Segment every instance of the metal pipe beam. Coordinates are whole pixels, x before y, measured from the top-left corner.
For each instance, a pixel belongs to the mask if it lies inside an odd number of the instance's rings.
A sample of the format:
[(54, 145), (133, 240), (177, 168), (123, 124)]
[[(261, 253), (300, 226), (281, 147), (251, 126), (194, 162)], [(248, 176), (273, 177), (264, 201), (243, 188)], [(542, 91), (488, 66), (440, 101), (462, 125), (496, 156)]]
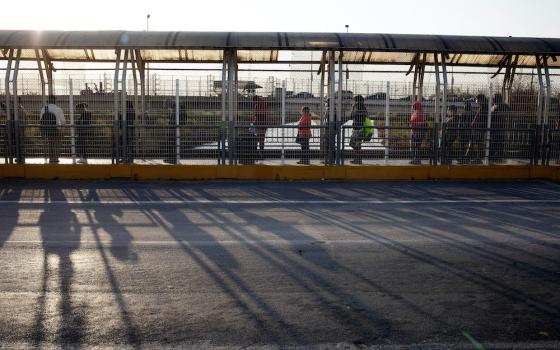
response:
[(46, 101), (45, 81), (43, 65), (43, 63), (41, 59), (40, 51), (37, 49), (35, 49), (35, 52), (37, 64), (41, 86), (41, 90), (42, 102), (43, 105), (46, 105), (47, 99)]
[(119, 148), (118, 128), (119, 112), (118, 86), (119, 80), (120, 58), (121, 52), (120, 48), (115, 51), (116, 56), (113, 86), (114, 110), (114, 121), (113, 132), (114, 136), (113, 140), (114, 144), (114, 152), (115, 152), (113, 161), (118, 161), (119, 155), (120, 155)]
[(21, 164), (23, 160), (21, 148), (20, 132), (19, 123), (19, 108), (18, 85), (18, 80), (19, 68), (22, 50), (18, 48), (16, 55), (14, 68), (12, 77), (13, 95), (13, 132), (15, 140), (15, 152), (16, 162)]
[(432, 164), (437, 165), (438, 161), (439, 137), (439, 130), (440, 108), (441, 95), (440, 76), (438, 56), (438, 53), (434, 53), (434, 63), (436, 83), (436, 91), (434, 116), (433, 139)]
[(334, 124), (336, 139), (336, 155), (335, 160), (337, 165), (339, 165), (341, 161), (340, 149), (340, 137), (339, 133), (342, 122), (342, 118), (344, 113), (342, 101), (343, 81), (343, 52), (340, 52), (338, 59), (338, 84), (337, 107), (336, 119)]
[(6, 156), (7, 163), (13, 164), (12, 149), (13, 151), (12, 128), (11, 103), (10, 94), (10, 82), (12, 65), (14, 53), (15, 49), (10, 49), (8, 55), (8, 60), (6, 68), (5, 81), (5, 98), (6, 120), (7, 143)]
[(442, 128), (447, 119), (447, 110), (448, 88), (447, 66), (446, 61), (446, 55), (442, 53), (441, 56), (442, 73), (443, 83), (443, 98), (442, 102), (441, 121)]
[(129, 150), (127, 136), (128, 136), (127, 105), (127, 69), (129, 50), (124, 50), (124, 58), (122, 64), (121, 92), (121, 123), (120, 127), (122, 128), (121, 138), (122, 146), (122, 153), (125, 162), (129, 160), (128, 154)]
[(329, 51), (328, 70), (328, 99), (329, 103), (328, 107), (329, 109), (328, 124), (327, 147), (327, 163), (331, 165), (334, 161), (334, 145), (335, 147), (334, 132), (335, 110), (336, 106), (334, 98), (335, 96), (335, 84), (334, 51)]
[(226, 88), (227, 80), (227, 51), (223, 51), (223, 56), (224, 60), (222, 66), (221, 89), (221, 104), (222, 110), (220, 130), (221, 150), (220, 159), (220, 163), (225, 165), (226, 161), (225, 145), (226, 135), (224, 131), (224, 127), (226, 127), (226, 117), (227, 111), (226, 104), (227, 92)]

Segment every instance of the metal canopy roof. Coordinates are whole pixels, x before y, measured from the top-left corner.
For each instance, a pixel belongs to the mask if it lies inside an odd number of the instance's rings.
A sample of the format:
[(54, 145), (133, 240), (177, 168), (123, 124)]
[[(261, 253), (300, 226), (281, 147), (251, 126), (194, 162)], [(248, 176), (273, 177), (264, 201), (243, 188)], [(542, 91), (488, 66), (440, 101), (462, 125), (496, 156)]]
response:
[[(50, 60), (79, 61), (115, 61), (114, 49), (138, 49), (146, 62), (222, 62), (224, 49), (237, 49), (239, 62), (277, 62), (279, 50), (343, 50), (345, 62), (388, 64), (409, 64), (416, 52), (444, 52), (449, 54), (450, 65), (497, 66), (503, 63), (505, 55), (519, 55), (518, 62), (520, 66), (533, 66), (535, 62), (535, 55), (548, 55), (550, 67), (560, 67), (556, 56), (560, 54), (560, 39), (555, 38), (484, 37), (437, 35), (376, 34), (336, 33), (297, 33), (265, 32), (261, 33), (225, 32), (154, 32), (132, 31), (34, 31), (0, 30), (0, 59), (5, 59), (9, 48), (22, 49), (22, 59), (35, 59), (35, 49), (46, 49)], [(433, 55), (428, 55), (426, 62), (433, 63)]]

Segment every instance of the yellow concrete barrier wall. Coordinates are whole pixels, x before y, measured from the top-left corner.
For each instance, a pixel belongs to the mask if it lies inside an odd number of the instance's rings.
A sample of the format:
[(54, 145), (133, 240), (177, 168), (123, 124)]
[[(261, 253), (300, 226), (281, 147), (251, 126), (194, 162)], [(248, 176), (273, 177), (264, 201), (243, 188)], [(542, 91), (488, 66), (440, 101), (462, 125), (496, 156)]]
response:
[(560, 182), (560, 166), (554, 166), (434, 166), (278, 166), (256, 165), (247, 166), (209, 165), (110, 165), (34, 165), (0, 165), (0, 177), (5, 179), (9, 178), (28, 179), (66, 179), (87, 180), (100, 179), (163, 180), (245, 180), (278, 181), (301, 180), (514, 180), (547, 179)]

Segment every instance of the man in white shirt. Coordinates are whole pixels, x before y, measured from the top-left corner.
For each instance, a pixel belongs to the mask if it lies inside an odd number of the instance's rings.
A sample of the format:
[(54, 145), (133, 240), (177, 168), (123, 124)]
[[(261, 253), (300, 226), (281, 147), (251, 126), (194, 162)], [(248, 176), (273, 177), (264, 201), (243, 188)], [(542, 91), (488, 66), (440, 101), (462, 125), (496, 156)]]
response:
[(58, 163), (59, 161), (58, 157), (60, 152), (60, 146), (62, 138), (62, 133), (61, 128), (65, 123), (65, 119), (64, 114), (61, 108), (55, 104), (55, 97), (51, 95), (48, 98), (48, 104), (40, 110), (40, 118), (41, 134), (47, 145), (49, 161), (51, 163)]

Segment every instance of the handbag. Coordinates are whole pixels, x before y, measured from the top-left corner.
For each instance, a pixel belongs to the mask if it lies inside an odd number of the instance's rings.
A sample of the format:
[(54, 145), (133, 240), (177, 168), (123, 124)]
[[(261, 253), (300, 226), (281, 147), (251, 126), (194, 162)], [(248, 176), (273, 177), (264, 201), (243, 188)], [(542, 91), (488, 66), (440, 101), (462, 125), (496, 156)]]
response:
[(297, 135), (295, 139), (295, 142), (299, 144), (302, 144), (304, 140), (304, 138), (298, 135)]

